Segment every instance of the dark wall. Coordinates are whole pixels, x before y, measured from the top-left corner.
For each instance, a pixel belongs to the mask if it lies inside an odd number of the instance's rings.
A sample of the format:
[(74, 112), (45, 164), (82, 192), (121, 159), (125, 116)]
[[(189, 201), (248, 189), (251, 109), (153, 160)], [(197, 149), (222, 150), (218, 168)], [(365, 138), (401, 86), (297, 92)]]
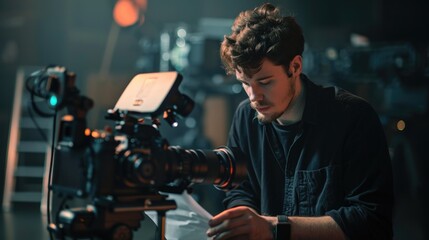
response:
[(429, 7), (429, 3), (427, 1), (419, 0), (401, 1), (403, 0), (381, 0), (382, 7), (381, 10), (381, 26), (380, 37), (387, 40), (394, 41), (411, 41), (417, 44), (427, 44), (429, 40), (429, 31), (427, 30), (429, 27), (429, 16), (426, 11)]

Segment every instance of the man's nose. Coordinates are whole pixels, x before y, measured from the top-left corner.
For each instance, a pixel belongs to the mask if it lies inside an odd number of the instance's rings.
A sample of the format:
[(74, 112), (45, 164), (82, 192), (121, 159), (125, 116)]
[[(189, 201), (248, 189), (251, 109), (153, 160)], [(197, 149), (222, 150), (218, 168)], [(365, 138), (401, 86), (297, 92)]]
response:
[(263, 96), (262, 93), (258, 87), (254, 86), (249, 86), (247, 90), (248, 91), (246, 91), (250, 101), (258, 101), (262, 100)]

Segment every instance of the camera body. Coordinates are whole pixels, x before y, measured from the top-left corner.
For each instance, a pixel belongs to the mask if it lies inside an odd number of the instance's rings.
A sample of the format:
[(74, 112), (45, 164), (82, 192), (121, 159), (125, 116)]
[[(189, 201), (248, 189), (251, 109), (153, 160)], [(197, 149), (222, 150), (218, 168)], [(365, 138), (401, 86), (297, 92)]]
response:
[[(235, 157), (240, 154), (238, 150), (222, 147), (214, 150), (184, 149), (178, 146), (169, 146), (168, 141), (160, 136), (158, 129), (150, 125), (140, 124), (133, 127), (134, 134), (113, 133), (103, 130), (86, 131), (90, 134), (86, 140), (87, 144), (75, 147), (66, 142), (59, 142), (55, 155), (55, 164), (52, 187), (53, 191), (74, 197), (89, 197), (93, 198), (108, 197), (134, 196), (140, 194), (146, 194), (159, 191), (177, 193), (182, 192), (193, 183), (209, 183), (214, 184), (220, 188), (225, 189), (232, 187), (233, 178), (230, 173), (236, 169)], [(62, 126), (67, 125), (63, 120)], [(237, 177), (241, 176), (237, 172)]]
[[(166, 152), (164, 150), (167, 146), (166, 140), (161, 138), (160, 134), (154, 127), (147, 125), (139, 125), (136, 129), (137, 133), (134, 135), (110, 132), (105, 130), (87, 130), (85, 138), (85, 143), (79, 146), (73, 146), (67, 141), (60, 141), (57, 147), (55, 155), (55, 163), (52, 187), (53, 191), (74, 197), (88, 197), (92, 198), (113, 197), (142, 194), (150, 193), (167, 182), (163, 172)], [(66, 122), (63, 120), (61, 124), (62, 129), (67, 128), (76, 123), (70, 122)], [(65, 130), (59, 132), (70, 132)], [(60, 135), (60, 139), (65, 137)], [(66, 139), (72, 139), (67, 136)]]

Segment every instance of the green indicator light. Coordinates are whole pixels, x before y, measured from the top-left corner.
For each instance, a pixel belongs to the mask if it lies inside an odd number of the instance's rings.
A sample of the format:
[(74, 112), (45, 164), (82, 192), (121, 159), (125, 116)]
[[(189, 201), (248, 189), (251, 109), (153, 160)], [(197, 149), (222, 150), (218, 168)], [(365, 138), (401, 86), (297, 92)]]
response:
[(58, 100), (56, 96), (54, 95), (52, 95), (49, 100), (49, 104), (52, 106), (56, 106), (58, 104)]

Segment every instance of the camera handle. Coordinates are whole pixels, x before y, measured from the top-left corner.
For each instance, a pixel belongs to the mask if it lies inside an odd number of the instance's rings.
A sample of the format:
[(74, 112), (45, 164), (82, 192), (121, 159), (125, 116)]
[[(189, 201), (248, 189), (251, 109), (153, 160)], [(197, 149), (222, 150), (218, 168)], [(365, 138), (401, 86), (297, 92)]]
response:
[(122, 204), (115, 204), (113, 208), (112, 207), (113, 212), (135, 212), (156, 211), (157, 213), (157, 228), (155, 238), (157, 240), (165, 240), (166, 220), (166, 211), (171, 210), (177, 209), (177, 205), (175, 200), (167, 199), (167, 195), (161, 194), (151, 194), (143, 196), (144, 204), (142, 205), (140, 200), (135, 206), (133, 201), (126, 201)]
[(166, 212), (169, 210), (173, 210), (177, 208), (177, 204), (174, 200), (162, 199), (150, 200), (150, 198), (149, 197), (146, 201), (144, 206), (137, 206), (133, 207), (128, 204), (128, 205), (124, 207), (120, 207), (118, 206), (114, 208), (114, 211), (131, 211), (129, 210), (136, 211), (156, 211), (157, 213), (157, 227), (155, 239), (160, 240), (165, 240), (166, 220)]

